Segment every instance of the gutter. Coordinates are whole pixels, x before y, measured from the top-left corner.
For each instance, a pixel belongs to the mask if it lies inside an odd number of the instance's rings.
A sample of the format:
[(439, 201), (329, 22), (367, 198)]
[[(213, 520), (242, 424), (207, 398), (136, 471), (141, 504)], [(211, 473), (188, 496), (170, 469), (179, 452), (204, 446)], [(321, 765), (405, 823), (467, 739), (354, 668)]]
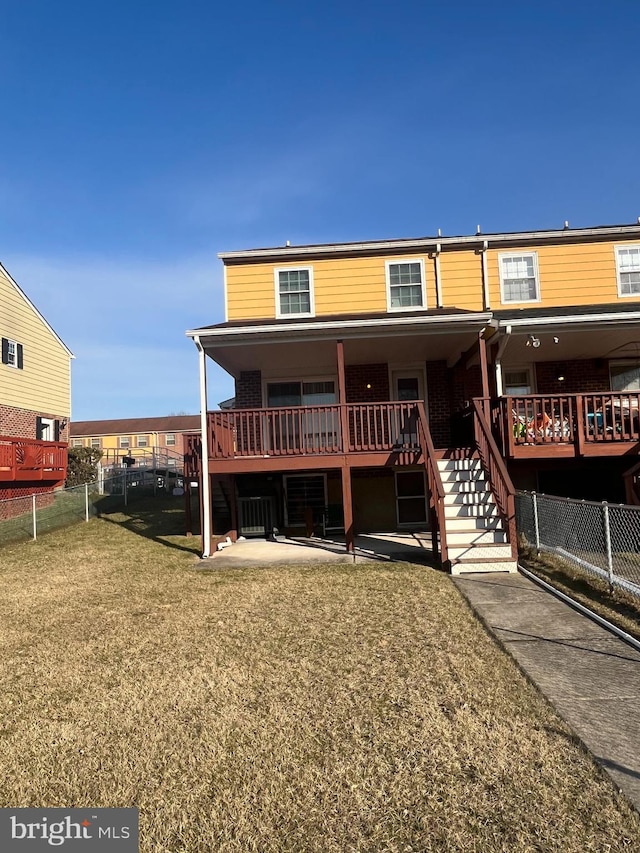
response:
[(503, 396), (502, 357), (511, 338), (511, 326), (509, 325), (504, 328), (504, 333), (500, 341), (498, 350), (496, 354), (495, 365), (496, 387), (496, 392), (499, 397)]
[(303, 323), (252, 326), (218, 329), (201, 329), (188, 330), (185, 334), (192, 339), (242, 337), (279, 333), (301, 334), (307, 338), (309, 332), (325, 332), (329, 334), (340, 332), (341, 336), (345, 331), (352, 330), (356, 333), (362, 330), (370, 329), (377, 334), (381, 328), (398, 327), (399, 332), (404, 332), (407, 327), (415, 326), (419, 331), (424, 331), (426, 326), (463, 325), (467, 323), (488, 325), (491, 319), (491, 314), (487, 312), (468, 314), (401, 318), (390, 315), (384, 318), (373, 320), (362, 320)]
[(498, 321), (498, 328), (539, 326), (565, 324), (570, 325), (582, 323), (590, 324), (594, 322), (618, 324), (628, 322), (640, 322), (640, 311), (629, 312), (571, 315), (557, 315), (542, 317), (514, 318)]

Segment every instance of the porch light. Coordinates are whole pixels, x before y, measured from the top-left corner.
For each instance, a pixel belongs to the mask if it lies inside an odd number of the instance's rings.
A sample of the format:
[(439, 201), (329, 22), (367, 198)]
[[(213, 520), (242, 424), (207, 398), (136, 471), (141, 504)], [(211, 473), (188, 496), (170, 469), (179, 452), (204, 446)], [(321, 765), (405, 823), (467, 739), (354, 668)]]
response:
[(565, 381), (565, 376), (563, 375), (558, 375), (557, 377), (557, 381), (561, 382)]
[(367, 383), (366, 386), (366, 387), (369, 391), (372, 387), (371, 383)]

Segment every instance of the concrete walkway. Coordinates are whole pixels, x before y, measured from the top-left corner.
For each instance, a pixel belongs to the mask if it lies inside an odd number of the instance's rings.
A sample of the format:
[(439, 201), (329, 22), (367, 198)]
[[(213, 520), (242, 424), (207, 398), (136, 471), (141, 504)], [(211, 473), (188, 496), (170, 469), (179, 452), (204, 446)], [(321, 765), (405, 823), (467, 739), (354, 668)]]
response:
[(490, 630), (554, 706), (594, 756), (636, 807), (640, 811), (640, 653), (526, 578), (522, 575), (478, 574), (455, 578), (455, 583)]

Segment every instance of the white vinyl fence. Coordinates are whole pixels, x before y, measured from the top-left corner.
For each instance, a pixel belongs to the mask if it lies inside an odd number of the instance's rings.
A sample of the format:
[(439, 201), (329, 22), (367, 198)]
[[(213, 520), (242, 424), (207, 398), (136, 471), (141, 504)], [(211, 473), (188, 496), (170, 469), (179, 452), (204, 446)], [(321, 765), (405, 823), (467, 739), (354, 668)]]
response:
[(611, 589), (618, 587), (640, 598), (640, 507), (578, 500), (519, 491), (516, 496), (516, 513), (518, 533), (533, 547), (540, 551), (552, 554), (585, 572), (608, 582)]

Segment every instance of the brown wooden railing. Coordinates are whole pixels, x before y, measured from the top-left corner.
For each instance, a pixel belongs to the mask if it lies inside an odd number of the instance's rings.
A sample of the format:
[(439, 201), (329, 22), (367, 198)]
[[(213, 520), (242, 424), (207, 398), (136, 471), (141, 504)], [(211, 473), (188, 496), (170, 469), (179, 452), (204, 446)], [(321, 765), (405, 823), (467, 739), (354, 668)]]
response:
[(578, 455), (582, 453), (584, 446), (601, 442), (619, 442), (640, 441), (640, 393), (603, 391), (598, 393), (563, 395), (531, 395), (502, 397), (492, 402), (491, 419), (494, 432), (506, 455), (513, 456), (515, 448), (520, 446), (575, 445)]
[(199, 478), (201, 467), (201, 456), (202, 446), (200, 434), (195, 433), (184, 434), (184, 470), (185, 478)]
[(474, 419), (474, 436), (477, 449), (500, 515), (508, 532), (508, 537), (514, 560), (518, 557), (515, 507), (515, 490), (503, 459), (492, 433), (492, 429), (487, 415), (490, 405), (489, 400), (473, 399)]
[[(209, 457), (215, 459), (227, 459), (245, 457), (319, 455), (362, 452), (419, 450), (416, 407), (415, 402), (384, 402), (376, 403), (235, 410), (208, 413)], [(348, 433), (345, 442), (344, 431)]]
[(62, 481), (66, 478), (67, 464), (67, 444), (60, 442), (50, 442), (7, 436), (0, 436), (0, 481), (24, 481), (37, 480)]
[(434, 556), (438, 554), (442, 565), (448, 561), (448, 550), (446, 532), (445, 509), (445, 492), (435, 456), (435, 452), (423, 404), (419, 403), (415, 408), (418, 440), (422, 451), (422, 456), (427, 472), (431, 516), (432, 549)]

